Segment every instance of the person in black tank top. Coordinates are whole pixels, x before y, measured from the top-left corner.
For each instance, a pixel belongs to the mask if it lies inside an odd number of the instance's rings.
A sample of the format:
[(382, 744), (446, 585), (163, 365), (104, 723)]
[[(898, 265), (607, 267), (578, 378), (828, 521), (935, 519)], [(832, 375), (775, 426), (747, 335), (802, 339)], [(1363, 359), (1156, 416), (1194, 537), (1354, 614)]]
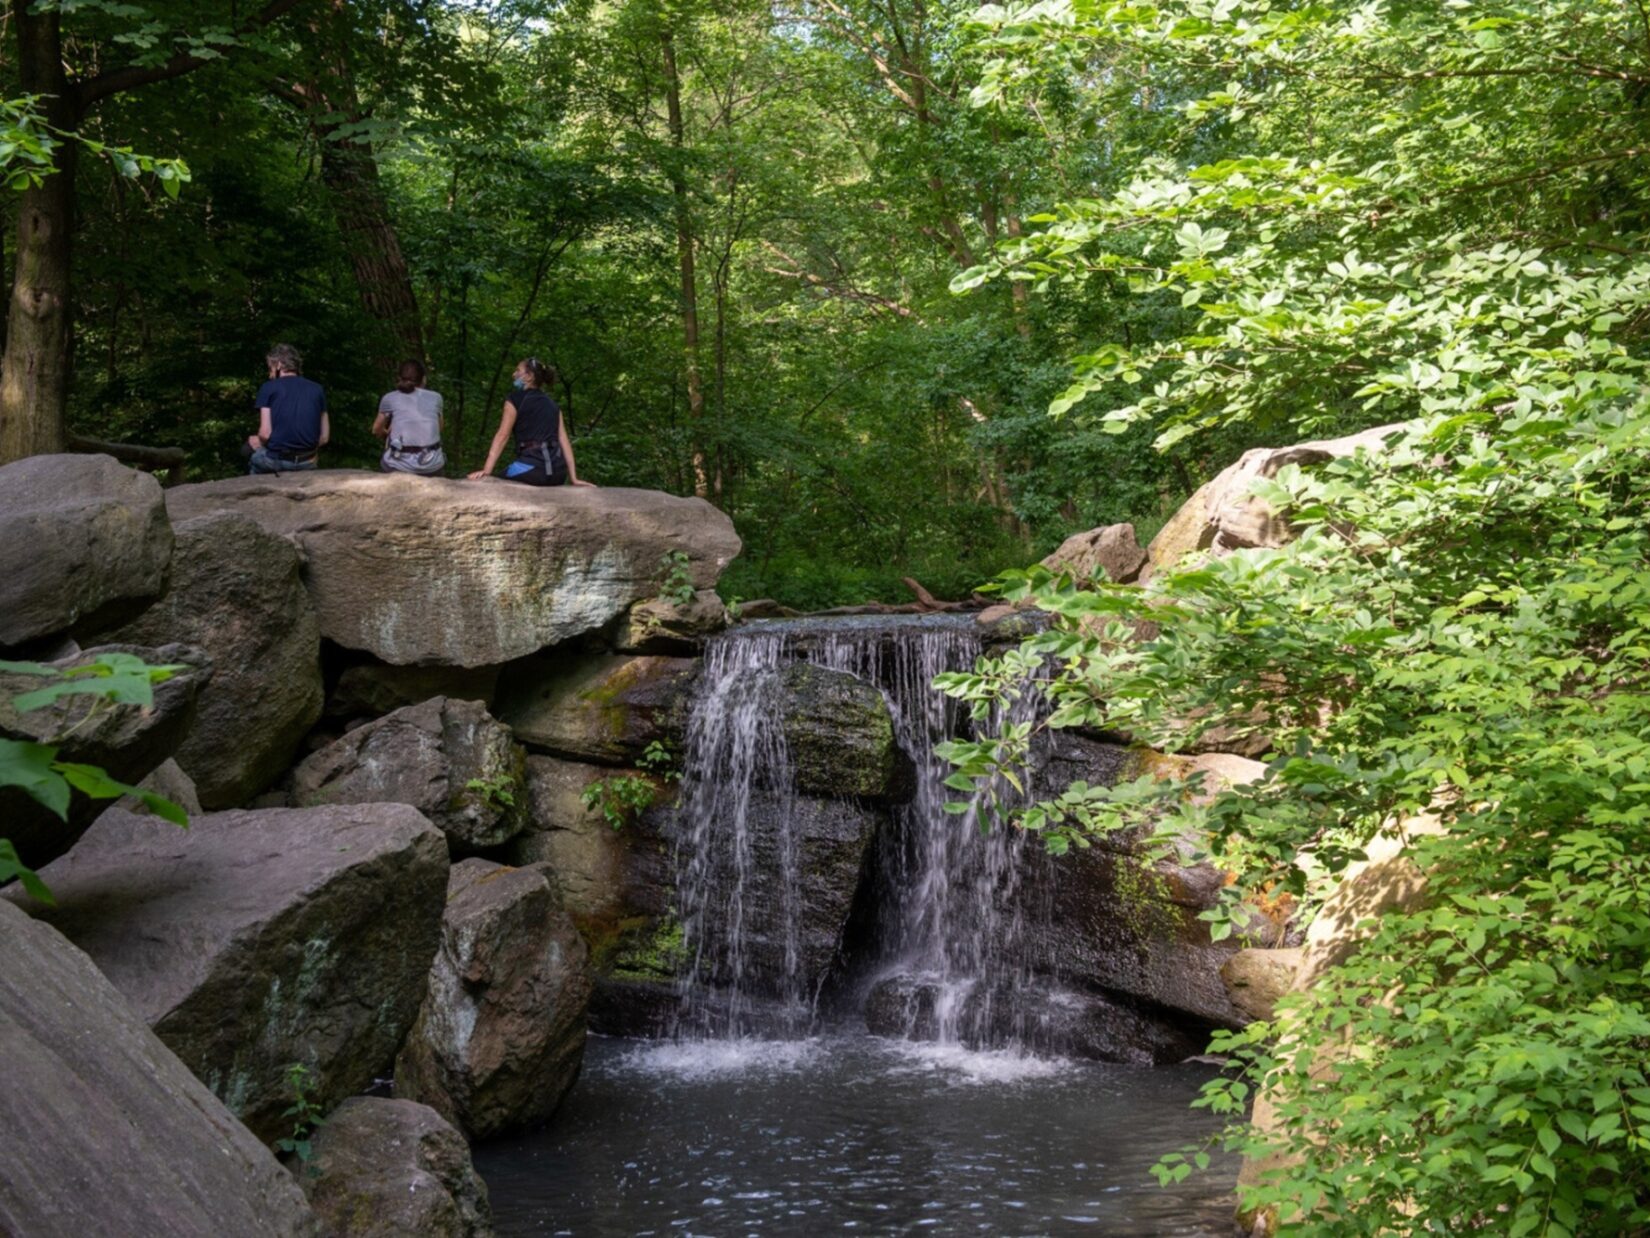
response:
[(471, 481), (491, 476), (506, 445), (514, 441), (514, 458), (505, 470), (506, 479), (538, 486), (564, 485), (593, 486), (577, 477), (575, 456), (558, 404), (545, 391), (555, 380), (554, 370), (531, 356), (518, 363), (513, 376), (514, 390), (505, 398), (499, 429), (494, 436), (483, 468), (468, 475)]

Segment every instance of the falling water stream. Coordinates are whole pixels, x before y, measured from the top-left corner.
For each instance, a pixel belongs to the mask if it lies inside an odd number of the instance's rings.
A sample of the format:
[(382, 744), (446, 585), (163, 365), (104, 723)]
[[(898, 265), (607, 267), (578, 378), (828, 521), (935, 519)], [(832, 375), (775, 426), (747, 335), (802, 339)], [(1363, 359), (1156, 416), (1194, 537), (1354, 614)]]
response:
[[(966, 618), (749, 624), (710, 641), (688, 727), (673, 861), (686, 957), (672, 1037), (662, 1043), (592, 1039), (585, 1075), (548, 1131), (478, 1148), (501, 1235), (918, 1233), (1200, 1235), (1230, 1232), (1230, 1177), (1159, 1189), (1146, 1171), (1157, 1156), (1208, 1136), (1210, 1121), (1187, 1108), (1210, 1067), (1128, 1068), (1052, 1056), (1036, 1036), (1033, 921), (1052, 912), (1020, 884), (1031, 855), (1013, 831), (981, 829), (975, 813), (946, 814), (948, 765), (933, 749), (964, 725), (958, 705), (931, 685), (940, 672), (970, 667), (982, 651), (976, 627)], [(806, 901), (797, 800), (783, 722), (784, 670), (801, 662), (853, 675), (881, 690), (914, 773), (909, 799), (889, 809), (876, 843), (877, 895), (867, 941), (832, 1006), (802, 958)]]

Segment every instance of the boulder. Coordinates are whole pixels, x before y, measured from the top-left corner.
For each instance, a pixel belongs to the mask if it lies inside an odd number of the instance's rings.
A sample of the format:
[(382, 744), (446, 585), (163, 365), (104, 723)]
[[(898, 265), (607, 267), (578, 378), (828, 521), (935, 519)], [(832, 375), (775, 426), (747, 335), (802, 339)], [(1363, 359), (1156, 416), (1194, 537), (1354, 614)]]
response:
[(534, 755), (527, 757), (528, 824), (506, 849), (509, 862), (520, 866), (546, 862), (557, 878), (566, 908), (594, 946), (608, 936), (607, 929), (632, 914), (626, 906), (624, 885), (635, 830), (615, 829), (595, 807), (586, 806), (581, 796), (594, 781), (613, 776), (613, 769)]
[(89, 1236), (166, 1235), (170, 1238), (310, 1238), (320, 1231), (297, 1185), (271, 1154), (154, 1034), (89, 958), (54, 930), (0, 899), (0, 1057), (5, 1063), (5, 1084), (0, 1089), (0, 1234)]
[(662, 597), (651, 598), (634, 604), (615, 625), (609, 638), (613, 648), (621, 652), (637, 653), (693, 655), (701, 650), (706, 639), (730, 625), (728, 609), (714, 590), (696, 591), (691, 601), (681, 603)]
[(452, 852), (463, 853), (500, 845), (520, 831), (526, 819), (523, 753), (506, 726), (492, 718), (480, 703), (438, 697), (397, 711), (351, 731), (303, 761), (292, 774), (290, 800), (297, 807), (341, 804), (402, 803), (417, 808), (446, 835)]
[(1135, 580), (1147, 561), (1146, 551), (1139, 546), (1132, 523), (1120, 523), (1076, 534), (1066, 539), (1059, 548), (1041, 561), (1042, 566), (1052, 572), (1069, 574), (1081, 582), (1100, 575), (1114, 583), (1125, 583)]
[(1381, 426), (1337, 439), (1315, 441), (1282, 448), (1252, 448), (1193, 495), (1165, 525), (1148, 547), (1151, 571), (1175, 567), (1187, 553), (1204, 550), (1217, 557), (1242, 548), (1283, 546), (1296, 537), (1294, 523), (1276, 514), (1264, 500), (1250, 493), (1255, 482), (1275, 477), (1285, 465), (1310, 466), (1353, 455), (1360, 451), (1381, 452), (1388, 438), (1408, 428), (1404, 424)]
[(135, 613), (161, 593), (174, 544), (159, 481), (102, 455), (41, 455), (0, 466), (0, 646), (15, 646), (66, 630), (86, 619), (122, 612)]
[(1303, 953), (1300, 947), (1281, 948), (1250, 948), (1237, 951), (1223, 965), (1220, 974), (1234, 1005), (1255, 1020), (1272, 1020), (1276, 1003), (1291, 987)]
[(430, 666), (392, 666), (374, 663), (351, 665), (342, 671), (324, 706), (324, 717), (342, 721), (379, 718), (398, 709), (440, 696), (463, 701), (477, 701), (491, 709), (497, 692), (499, 668), (495, 666), (473, 668)]
[[(1019, 895), (1028, 906), (1042, 905), (1043, 913), (1029, 918), (1027, 928), (1039, 967), (1073, 988), (1097, 988), (1210, 1024), (1241, 1028), (1251, 1017), (1233, 1002), (1221, 977), (1222, 966), (1244, 943), (1231, 938), (1215, 943), (1200, 914), (1218, 905), (1226, 874), (1190, 858), (1190, 843), (1182, 843), (1179, 857), (1154, 861), (1145, 855), (1144, 830), (1097, 838), (1095, 845), (1057, 859), (1027, 854)], [(1153, 772), (1166, 777), (1185, 777), (1196, 769), (1206, 772), (1204, 792), (1259, 776), (1266, 767), (1229, 754), (1169, 759), (1083, 738), (1066, 731), (1050, 735), (1035, 775), (1039, 795), (1052, 794), (1078, 780), (1107, 786)]]
[[(178, 805), (191, 818), (204, 812), (193, 782), (174, 760), (169, 758), (136, 784), (140, 790), (159, 795)], [(115, 806), (123, 810), (139, 814), (150, 811), (137, 796), (127, 795), (117, 800)]]
[(898, 744), (888, 704), (879, 689), (849, 673), (799, 662), (782, 671), (783, 729), (796, 789), (806, 795), (884, 799), (908, 798), (912, 787), (911, 764)]
[(576, 1078), (582, 1062), (591, 987), (586, 946), (566, 911), (548, 865), (514, 868), (472, 857), (451, 868), (441, 945), (434, 962), (423, 1007), (395, 1064), (395, 1094), (430, 1105), (474, 1139), (547, 1119)]
[(295, 538), (306, 556), (305, 578), (324, 638), (392, 664), (479, 667), (504, 663), (603, 627), (637, 602), (658, 595), (672, 567), (667, 553), (686, 554), (682, 568), (696, 589), (709, 589), (741, 546), (729, 518), (704, 500), (622, 488), (529, 487), (498, 480), (479, 482), (337, 470), (272, 477), (247, 476), (173, 488), (166, 493), (168, 511), (179, 521), (217, 510), (242, 512), (271, 532)]
[[(212, 674), (210, 658), (200, 649), (175, 645), (154, 648), (107, 644), (49, 664), (66, 669), (85, 664), (102, 652), (134, 653), (152, 666), (182, 665), (187, 668), (154, 687), (152, 707), (95, 705), (96, 715), (86, 726), (81, 723), (94, 708), (90, 697), (73, 694), (37, 710), (18, 712), (14, 698), (55, 681), (40, 676), (0, 672), (0, 737), (27, 742), (56, 742), (60, 761), (98, 766), (119, 782), (136, 785), (177, 751), (195, 723), (198, 697)], [(0, 835), (11, 839), (24, 863), (37, 868), (68, 850), (109, 802), (74, 793), (66, 822), (15, 787), (0, 788)]]
[(114, 808), (102, 815), (69, 854), (41, 870), (58, 903), (48, 909), (8, 891), (36, 917), (49, 922), (87, 953), (173, 1052), (265, 1141), (289, 1133), (287, 1069), (296, 1062), (310, 1068), (314, 1101), (326, 1108), (363, 1089), (389, 1064), (418, 1011), (438, 941), (448, 863), (443, 836), (413, 808), (395, 803), (292, 810), (236, 811), (200, 816), (184, 832)]
[(493, 1233), (487, 1187), (474, 1169), (466, 1140), (433, 1109), (410, 1101), (377, 1097), (354, 1097), (343, 1102), (314, 1133), (310, 1163), (297, 1176), (329, 1238), (491, 1238)]
[(243, 515), (217, 513), (178, 524), (171, 576), (165, 595), (139, 617), (113, 631), (109, 638), (143, 645), (177, 641), (201, 647), (213, 658), (214, 675), (200, 695), (199, 720), (177, 753), (178, 763), (194, 781), (202, 802), (209, 809), (238, 806), (273, 783), (288, 766), (303, 737), (320, 716), (323, 695), (319, 635), (314, 612), (300, 578), (300, 556), (290, 540), (268, 533)]
[(559, 651), (514, 667), (499, 702), (499, 714), (526, 746), (573, 760), (632, 766), (652, 742), (678, 748), (687, 721), (688, 695), (699, 664), (692, 660), (672, 657), (601, 655), (572, 656)]

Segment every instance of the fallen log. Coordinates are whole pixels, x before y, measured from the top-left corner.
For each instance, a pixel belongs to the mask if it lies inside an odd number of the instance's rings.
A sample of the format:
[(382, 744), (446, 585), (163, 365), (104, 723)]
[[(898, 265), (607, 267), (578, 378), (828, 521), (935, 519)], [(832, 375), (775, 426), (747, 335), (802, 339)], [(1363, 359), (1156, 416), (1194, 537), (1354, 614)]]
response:
[(69, 452), (81, 454), (106, 454), (121, 462), (151, 473), (164, 472), (163, 487), (169, 487), (183, 483), (186, 469), (186, 452), (180, 447), (154, 447), (145, 445), (109, 442), (71, 433), (67, 437), (66, 447)]

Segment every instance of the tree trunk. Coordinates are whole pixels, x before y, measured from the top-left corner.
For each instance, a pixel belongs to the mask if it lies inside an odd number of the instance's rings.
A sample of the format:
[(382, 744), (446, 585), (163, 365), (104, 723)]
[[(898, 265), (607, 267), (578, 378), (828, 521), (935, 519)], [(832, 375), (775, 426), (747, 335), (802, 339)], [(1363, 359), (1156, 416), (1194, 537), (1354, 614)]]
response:
[(690, 430), (693, 439), (692, 458), (695, 494), (702, 498), (710, 496), (710, 484), (701, 438), (704, 413), (704, 397), (699, 358), (699, 329), (691, 207), (686, 173), (681, 161), (685, 150), (685, 134), (679, 78), (672, 31), (667, 26), (661, 34), (669, 135), (675, 155), (669, 173), (674, 201), (681, 288), (680, 314), (682, 318)]
[[(77, 145), (72, 139), (62, 141), (56, 150), (55, 170), (39, 185), (25, 190), (19, 201), (12, 292), (8, 311), (4, 358), (0, 365), (0, 464), (31, 455), (63, 451), (72, 336), (70, 269)], [(12, 5), (12, 21), (17, 33), (20, 86), (23, 93), (39, 96), (46, 121), (60, 132), (72, 132), (78, 123), (77, 108), (63, 65), (58, 12), (30, 14), (28, 5)]]

